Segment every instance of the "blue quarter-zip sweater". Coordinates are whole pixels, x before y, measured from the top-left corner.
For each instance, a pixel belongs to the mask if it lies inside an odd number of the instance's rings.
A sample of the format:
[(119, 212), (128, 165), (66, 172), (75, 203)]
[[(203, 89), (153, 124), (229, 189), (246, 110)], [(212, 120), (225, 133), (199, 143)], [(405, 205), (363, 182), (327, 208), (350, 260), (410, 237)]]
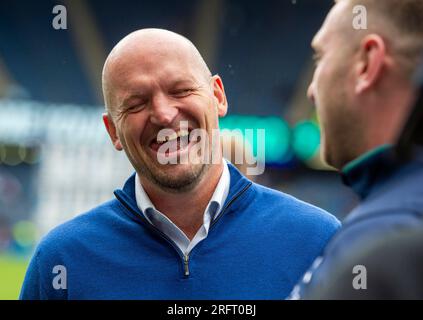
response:
[(208, 237), (197, 245), (187, 258), (169, 238), (146, 221), (136, 205), (133, 174), (126, 182), (123, 189), (115, 191), (116, 198), (93, 209), (54, 229), (39, 244), (30, 263), (21, 292), (21, 299), (284, 299), (292, 288), (323, 248), (339, 226), (337, 219), (322, 210), (284, 194), (253, 183), (242, 175), (230, 164), (231, 181), (229, 193), (220, 215), (210, 226)]

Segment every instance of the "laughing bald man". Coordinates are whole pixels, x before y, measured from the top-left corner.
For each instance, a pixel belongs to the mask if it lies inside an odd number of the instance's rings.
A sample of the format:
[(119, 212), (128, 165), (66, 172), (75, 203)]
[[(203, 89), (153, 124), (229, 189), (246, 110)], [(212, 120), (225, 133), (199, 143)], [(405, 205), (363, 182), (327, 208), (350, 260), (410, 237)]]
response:
[[(118, 43), (107, 58), (103, 72), (103, 84), (106, 112), (103, 119), (115, 150), (124, 151), (135, 170), (122, 189), (114, 192), (115, 198), (54, 229), (39, 244), (31, 261), (21, 292), (21, 299), (284, 299), (339, 226), (338, 221), (328, 213), (285, 194), (271, 190), (251, 182), (222, 158), (219, 136), (213, 141), (213, 130), (218, 130), (218, 119), (227, 113), (227, 102), (223, 84), (219, 76), (211, 74), (200, 54), (189, 40), (170, 31), (154, 29), (143, 29), (130, 34)], [(199, 141), (217, 144), (212, 153), (214, 161), (205, 161), (211, 156), (205, 151), (191, 152), (196, 145), (193, 132), (203, 133)], [(163, 164), (162, 159), (178, 161)], [(185, 155), (189, 161), (180, 161)]]

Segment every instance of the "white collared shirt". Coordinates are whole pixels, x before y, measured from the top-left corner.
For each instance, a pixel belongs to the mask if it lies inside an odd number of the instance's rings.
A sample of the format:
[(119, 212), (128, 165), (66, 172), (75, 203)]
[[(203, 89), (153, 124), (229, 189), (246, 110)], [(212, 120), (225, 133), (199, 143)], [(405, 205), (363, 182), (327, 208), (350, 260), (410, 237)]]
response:
[(195, 246), (201, 241), (207, 237), (211, 221), (217, 218), (229, 193), (230, 179), (230, 174), (226, 160), (223, 160), (223, 171), (219, 181), (203, 215), (203, 224), (197, 232), (193, 239), (190, 241), (183, 231), (179, 228), (167, 217), (162, 213), (158, 211), (152, 203), (141, 184), (138, 174), (136, 174), (135, 185), (136, 200), (138, 208), (139, 208), (146, 219), (153, 225), (169, 237), (180, 249), (187, 256)]

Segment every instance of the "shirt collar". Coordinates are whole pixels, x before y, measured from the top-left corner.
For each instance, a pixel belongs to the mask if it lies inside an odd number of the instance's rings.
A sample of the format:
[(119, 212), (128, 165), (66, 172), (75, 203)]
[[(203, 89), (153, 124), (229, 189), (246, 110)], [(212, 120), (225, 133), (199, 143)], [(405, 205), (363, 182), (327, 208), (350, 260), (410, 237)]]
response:
[(149, 222), (152, 223), (152, 222), (148, 217), (146, 213), (148, 209), (154, 209), (155, 211), (155, 208), (149, 197), (142, 186), (138, 173), (135, 176), (135, 190), (136, 202), (138, 207), (141, 211), (142, 213)]
[(222, 208), (225, 202), (229, 192), (230, 182), (230, 175), (227, 162), (223, 158), (223, 171), (219, 181), (213, 194), (209, 202), (208, 208), (209, 210), (211, 206), (215, 206), (212, 211), (213, 219), (215, 219)]
[(359, 195), (361, 199), (364, 199), (391, 174), (396, 165), (392, 145), (387, 144), (375, 148), (365, 153), (344, 166), (341, 171), (343, 182), (350, 187)]
[[(223, 171), (215, 190), (206, 208), (206, 213), (209, 213), (204, 215), (204, 222), (209, 219), (212, 220), (216, 219), (220, 211), (224, 204), (229, 192), (230, 182), (230, 175), (227, 162), (223, 158)], [(139, 178), (138, 174), (136, 174), (135, 181), (135, 190), (136, 202), (138, 207), (147, 220), (152, 223), (147, 212), (153, 214), (157, 211), (154, 205), (151, 201), (144, 189)]]

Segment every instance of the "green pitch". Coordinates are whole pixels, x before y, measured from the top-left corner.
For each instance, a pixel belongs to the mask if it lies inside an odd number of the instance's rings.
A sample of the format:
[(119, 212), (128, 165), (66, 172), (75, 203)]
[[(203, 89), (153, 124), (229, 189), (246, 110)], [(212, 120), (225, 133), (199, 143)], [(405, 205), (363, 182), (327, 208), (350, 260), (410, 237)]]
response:
[(9, 300), (18, 299), (20, 290), (25, 274), (25, 272), (29, 262), (29, 260), (24, 258), (11, 256), (11, 255), (0, 255), (0, 300)]

